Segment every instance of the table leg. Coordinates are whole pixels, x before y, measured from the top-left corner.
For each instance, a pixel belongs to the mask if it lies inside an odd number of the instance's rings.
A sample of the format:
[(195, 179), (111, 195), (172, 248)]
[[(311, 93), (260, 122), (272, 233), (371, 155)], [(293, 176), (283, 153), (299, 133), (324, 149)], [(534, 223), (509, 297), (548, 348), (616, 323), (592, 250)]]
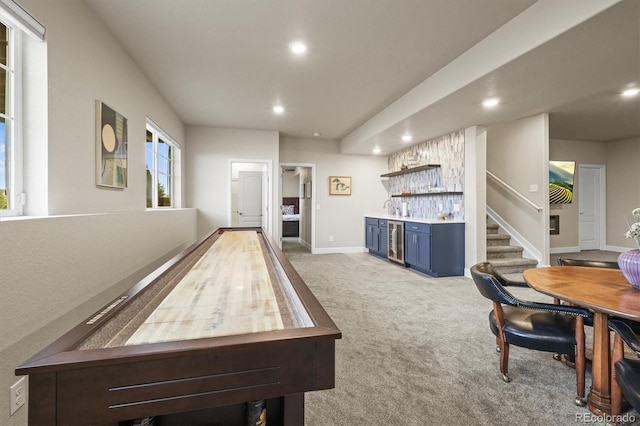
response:
[(610, 336), (608, 326), (608, 315), (600, 312), (595, 312), (593, 330), (594, 335), (593, 340), (592, 382), (592, 386), (588, 398), (588, 402), (590, 411), (597, 415), (611, 414), (611, 406), (610, 341)]

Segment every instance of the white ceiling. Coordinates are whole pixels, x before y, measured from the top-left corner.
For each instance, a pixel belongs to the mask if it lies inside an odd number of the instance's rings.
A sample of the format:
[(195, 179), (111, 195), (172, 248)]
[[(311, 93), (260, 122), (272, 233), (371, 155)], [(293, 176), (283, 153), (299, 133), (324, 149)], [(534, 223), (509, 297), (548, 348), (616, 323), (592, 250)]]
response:
[[(403, 148), (400, 137), (405, 131), (414, 134), (414, 143), (474, 124), (485, 125), (509, 121), (542, 112), (550, 112), (550, 137), (581, 140), (613, 140), (640, 135), (640, 97), (622, 100), (618, 93), (627, 86), (640, 87), (640, 0), (393, 0), (87, 0), (186, 125), (276, 130), (289, 137), (311, 138), (315, 131), (328, 139), (339, 139), (344, 153), (369, 154), (376, 145), (386, 154)], [(294, 57), (287, 48), (292, 40), (304, 40), (310, 48), (303, 57)], [(481, 100), (492, 94), (503, 100), (499, 107), (489, 112), (480, 107)], [(287, 108), (283, 116), (275, 116), (270, 109), (278, 102)]]

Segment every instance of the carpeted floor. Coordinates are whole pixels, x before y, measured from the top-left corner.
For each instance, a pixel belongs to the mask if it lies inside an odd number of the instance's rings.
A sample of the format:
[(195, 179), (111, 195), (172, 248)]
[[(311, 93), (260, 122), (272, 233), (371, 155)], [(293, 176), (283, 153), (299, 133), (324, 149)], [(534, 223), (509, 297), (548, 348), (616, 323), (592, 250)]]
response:
[[(434, 279), (387, 262), (365, 253), (313, 255), (297, 244), (286, 243), (283, 248), (287, 256), (343, 333), (343, 338), (336, 343), (336, 389), (308, 393), (306, 397), (306, 426), (313, 426), (505, 425), (571, 425), (598, 421), (588, 411), (572, 404), (576, 394), (574, 370), (553, 359), (551, 354), (511, 347), (509, 369), (512, 383), (504, 383), (500, 377), (494, 336), (489, 332), (487, 315), (491, 308), (490, 302), (480, 295), (470, 279), (462, 277)], [(552, 302), (549, 298), (526, 288), (513, 288), (513, 293), (522, 298)], [(640, 426), (640, 415), (632, 411), (635, 424)], [(587, 374), (587, 389), (591, 375)]]

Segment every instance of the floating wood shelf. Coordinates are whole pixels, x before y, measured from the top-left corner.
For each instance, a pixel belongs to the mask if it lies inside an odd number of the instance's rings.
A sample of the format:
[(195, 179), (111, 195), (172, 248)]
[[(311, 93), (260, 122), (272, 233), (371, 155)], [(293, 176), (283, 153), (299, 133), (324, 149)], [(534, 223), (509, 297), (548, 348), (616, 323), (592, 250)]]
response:
[(440, 167), (440, 165), (432, 164), (428, 164), (430, 165), (425, 165), (408, 169), (382, 174), (381, 177), (391, 177), (398, 176), (410, 173), (418, 172), (426, 170)]
[(430, 196), (447, 195), (463, 195), (463, 192), (457, 191), (455, 192), (437, 192), (421, 193), (407, 194), (403, 194), (391, 195), (392, 198), (399, 198), (420, 197)]

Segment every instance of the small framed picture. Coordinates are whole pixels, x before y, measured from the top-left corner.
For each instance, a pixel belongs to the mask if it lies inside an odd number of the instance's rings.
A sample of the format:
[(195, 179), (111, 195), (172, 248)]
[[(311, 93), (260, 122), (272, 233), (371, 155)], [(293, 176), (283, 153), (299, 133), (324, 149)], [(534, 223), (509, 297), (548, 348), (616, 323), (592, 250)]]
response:
[(352, 185), (350, 176), (329, 176), (329, 195), (351, 195)]
[(127, 118), (100, 101), (96, 99), (96, 183), (98, 186), (122, 189), (127, 187), (127, 156), (128, 133)]

